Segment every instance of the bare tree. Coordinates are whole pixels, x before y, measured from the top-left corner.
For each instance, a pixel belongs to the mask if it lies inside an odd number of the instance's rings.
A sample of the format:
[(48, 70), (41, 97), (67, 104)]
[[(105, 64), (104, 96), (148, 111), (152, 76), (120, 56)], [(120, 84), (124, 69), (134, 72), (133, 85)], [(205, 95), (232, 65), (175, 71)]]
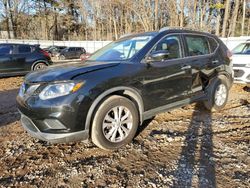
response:
[[(166, 26), (172, 26), (191, 27), (211, 32), (215, 32), (218, 36), (233, 36), (238, 35), (242, 30), (242, 34), (248, 34), (243, 30), (249, 27), (244, 25), (244, 23), (248, 24), (250, 19), (249, 8), (249, 1), (244, 0), (245, 6), (242, 0), (155, 0), (104, 0), (106, 1), (95, 0), (0, 0), (0, 7), (4, 10), (0, 12), (0, 19), (1, 29), (8, 31), (10, 38), (10, 32), (13, 32), (15, 38), (45, 39), (66, 40), (113, 40), (118, 38), (123, 34), (128, 33), (158, 30), (159, 29)], [(238, 23), (243, 22), (242, 27)]]
[(231, 18), (230, 25), (230, 27), (228, 33), (230, 36), (235, 36), (236, 28), (237, 21), (238, 15), (239, 10), (240, 0), (235, 0), (234, 4), (235, 4), (233, 8), (233, 14)]
[(225, 5), (225, 9), (223, 22), (222, 31), (222, 37), (225, 37), (226, 35), (226, 31), (228, 23), (229, 16), (230, 6), (230, 0), (226, 0)]

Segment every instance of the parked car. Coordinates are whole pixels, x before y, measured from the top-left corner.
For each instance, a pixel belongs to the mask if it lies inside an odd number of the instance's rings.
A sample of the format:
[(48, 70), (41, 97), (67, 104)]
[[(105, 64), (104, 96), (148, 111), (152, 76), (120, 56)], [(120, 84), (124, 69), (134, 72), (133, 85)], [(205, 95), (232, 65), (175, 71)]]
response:
[(56, 55), (60, 54), (61, 51), (67, 47), (65, 46), (49, 46), (48, 48), (44, 48), (44, 50), (48, 52), (51, 57), (58, 56)]
[(155, 32), (150, 32), (128, 36), (111, 43), (92, 55), (85, 64), (81, 63), (52, 68), (27, 75), (17, 98), (18, 107), (21, 113), (21, 121), (24, 128), (34, 137), (53, 143), (66, 142), (91, 138), (94, 143), (101, 148), (108, 150), (114, 150), (130, 142), (136, 134), (138, 126), (142, 124), (144, 120), (149, 119), (162, 112), (196, 102), (202, 102), (208, 110), (220, 110), (226, 105), (229, 91), (233, 82), (231, 58), (229, 51), (222, 41), (215, 36), (207, 33), (181, 29), (166, 29)]
[(60, 52), (59, 57), (59, 59), (63, 60), (66, 59), (80, 59), (81, 55), (86, 53), (85, 49), (81, 47), (69, 47), (64, 49)]
[(36, 45), (20, 44), (2, 44), (4, 43), (0, 44), (0, 77), (4, 76), (17, 75), (25, 74), (31, 71), (32, 70), (36, 70), (45, 68), (45, 67), (50, 65), (53, 63), (50, 58), (49, 54), (45, 51), (39, 48), (40, 47)]
[(237, 46), (232, 50), (233, 54), (233, 63), (234, 77), (234, 81), (237, 83), (246, 84), (250, 84), (250, 40), (240, 44)]

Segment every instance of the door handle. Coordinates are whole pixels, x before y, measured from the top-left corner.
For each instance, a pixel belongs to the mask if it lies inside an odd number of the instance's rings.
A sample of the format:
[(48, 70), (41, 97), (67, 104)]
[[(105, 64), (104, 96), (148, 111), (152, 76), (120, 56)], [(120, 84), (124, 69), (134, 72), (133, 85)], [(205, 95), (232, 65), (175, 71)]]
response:
[(189, 65), (183, 65), (185, 66), (181, 66), (183, 67), (180, 69), (185, 70), (191, 69), (191, 66)]
[(212, 64), (218, 64), (219, 62), (219, 60), (214, 60), (213, 59)]

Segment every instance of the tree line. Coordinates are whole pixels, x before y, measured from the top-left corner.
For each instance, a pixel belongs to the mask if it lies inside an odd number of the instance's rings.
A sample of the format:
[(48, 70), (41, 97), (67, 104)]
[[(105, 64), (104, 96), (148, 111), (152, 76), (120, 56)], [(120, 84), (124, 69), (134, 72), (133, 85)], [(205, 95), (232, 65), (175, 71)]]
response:
[(13, 38), (20, 39), (68, 40), (114, 40), (127, 33), (136, 33), (140, 32), (158, 30), (163, 27), (186, 27), (204, 31), (210, 32), (222, 37), (238, 36), (250, 34), (250, 0), (0, 0), (0, 30), (8, 32), (8, 38), (12, 38), (11, 33), (13, 33)]

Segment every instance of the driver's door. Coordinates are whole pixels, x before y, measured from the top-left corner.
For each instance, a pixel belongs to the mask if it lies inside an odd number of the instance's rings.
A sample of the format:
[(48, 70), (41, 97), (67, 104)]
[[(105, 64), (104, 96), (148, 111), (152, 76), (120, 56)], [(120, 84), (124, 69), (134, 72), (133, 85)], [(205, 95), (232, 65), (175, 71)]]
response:
[(168, 56), (164, 59), (160, 60), (155, 60), (153, 59), (149, 62), (145, 63), (146, 69), (144, 73), (144, 78), (142, 83), (144, 84), (143, 89), (143, 94), (146, 101), (146, 110), (156, 108), (164, 110), (163, 109), (165, 105), (168, 108), (189, 103), (189, 97), (191, 90), (192, 80), (191, 67), (187, 61), (184, 57), (184, 53), (182, 47), (182, 38), (178, 35), (171, 35), (167, 36), (158, 42), (150, 53), (158, 54), (157, 53), (158, 50), (160, 52), (165, 50), (168, 52)]

